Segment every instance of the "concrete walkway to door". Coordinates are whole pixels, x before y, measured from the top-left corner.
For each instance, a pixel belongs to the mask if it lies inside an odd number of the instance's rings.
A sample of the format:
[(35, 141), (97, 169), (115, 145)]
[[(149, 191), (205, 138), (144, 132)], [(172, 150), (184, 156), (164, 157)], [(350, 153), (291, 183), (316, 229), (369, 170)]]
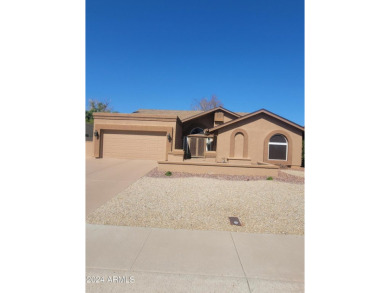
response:
[(106, 158), (98, 159), (92, 158), (86, 158), (86, 215), (93, 211), (102, 205), (124, 189), (157, 166), (157, 162), (152, 160), (135, 160)]

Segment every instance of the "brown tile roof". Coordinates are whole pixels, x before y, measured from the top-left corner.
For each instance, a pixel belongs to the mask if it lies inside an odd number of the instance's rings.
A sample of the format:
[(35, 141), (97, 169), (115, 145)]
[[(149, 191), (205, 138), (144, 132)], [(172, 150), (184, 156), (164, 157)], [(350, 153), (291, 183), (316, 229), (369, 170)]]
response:
[(151, 114), (162, 115), (174, 115), (178, 116), (181, 120), (198, 114), (204, 112), (202, 111), (182, 110), (166, 110), (148, 109), (140, 109), (134, 112), (135, 113)]
[[(193, 116), (204, 112), (205, 111), (183, 110), (167, 110), (149, 109), (139, 109), (133, 112), (136, 113), (150, 114), (163, 115), (175, 115), (179, 117), (182, 120)], [(234, 112), (237, 114), (241, 116), (245, 115), (250, 113), (242, 112)]]

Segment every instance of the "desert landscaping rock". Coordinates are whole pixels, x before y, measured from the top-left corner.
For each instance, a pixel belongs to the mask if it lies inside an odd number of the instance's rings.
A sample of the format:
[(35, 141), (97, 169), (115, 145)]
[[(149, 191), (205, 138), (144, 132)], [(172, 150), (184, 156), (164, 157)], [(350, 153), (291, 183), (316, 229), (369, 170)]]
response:
[[(174, 173), (169, 178), (155, 170), (138, 180), (87, 217), (87, 223), (95, 224), (182, 229), (234, 231), (257, 233), (293, 234), (304, 235), (304, 187), (303, 182), (304, 178), (284, 173), (284, 177), (269, 181), (264, 178), (256, 180), (252, 177), (248, 178), (233, 179), (238, 176), (213, 175), (220, 178), (204, 178), (213, 176), (208, 175), (195, 177)], [(242, 226), (231, 226), (228, 217), (239, 217)], [(296, 181), (296, 183), (282, 182), (287, 181)], [(227, 180), (226, 177), (234, 177)]]

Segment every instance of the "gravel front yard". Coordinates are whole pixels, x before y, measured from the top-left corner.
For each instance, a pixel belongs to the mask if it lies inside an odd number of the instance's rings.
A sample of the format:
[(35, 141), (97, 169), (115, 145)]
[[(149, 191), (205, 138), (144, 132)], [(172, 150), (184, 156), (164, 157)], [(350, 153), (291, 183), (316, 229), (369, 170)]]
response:
[[(160, 177), (158, 173), (152, 173), (153, 177), (146, 176), (140, 179), (87, 217), (87, 222), (93, 224), (99, 224), (164, 228), (185, 229), (237, 231), (260, 233), (293, 234), (304, 235), (304, 186), (300, 180), (304, 178), (288, 175), (300, 179), (295, 183), (291, 183), (278, 181), (256, 180), (243, 181), (196, 177)], [(238, 216), (243, 226), (231, 226), (228, 217)]]

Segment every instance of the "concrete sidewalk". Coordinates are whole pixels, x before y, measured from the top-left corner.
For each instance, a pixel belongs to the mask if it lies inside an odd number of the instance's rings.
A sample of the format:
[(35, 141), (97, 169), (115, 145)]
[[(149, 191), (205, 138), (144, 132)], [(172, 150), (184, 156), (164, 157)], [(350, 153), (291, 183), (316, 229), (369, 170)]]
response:
[[(93, 281), (86, 284), (87, 292), (304, 292), (304, 237), (292, 235), (255, 234), (218, 231), (206, 231), (178, 230), (116, 226), (94, 225), (86, 224), (86, 271), (87, 281)], [(104, 283), (96, 283), (96, 277), (100, 277), (100, 281), (104, 279)]]

